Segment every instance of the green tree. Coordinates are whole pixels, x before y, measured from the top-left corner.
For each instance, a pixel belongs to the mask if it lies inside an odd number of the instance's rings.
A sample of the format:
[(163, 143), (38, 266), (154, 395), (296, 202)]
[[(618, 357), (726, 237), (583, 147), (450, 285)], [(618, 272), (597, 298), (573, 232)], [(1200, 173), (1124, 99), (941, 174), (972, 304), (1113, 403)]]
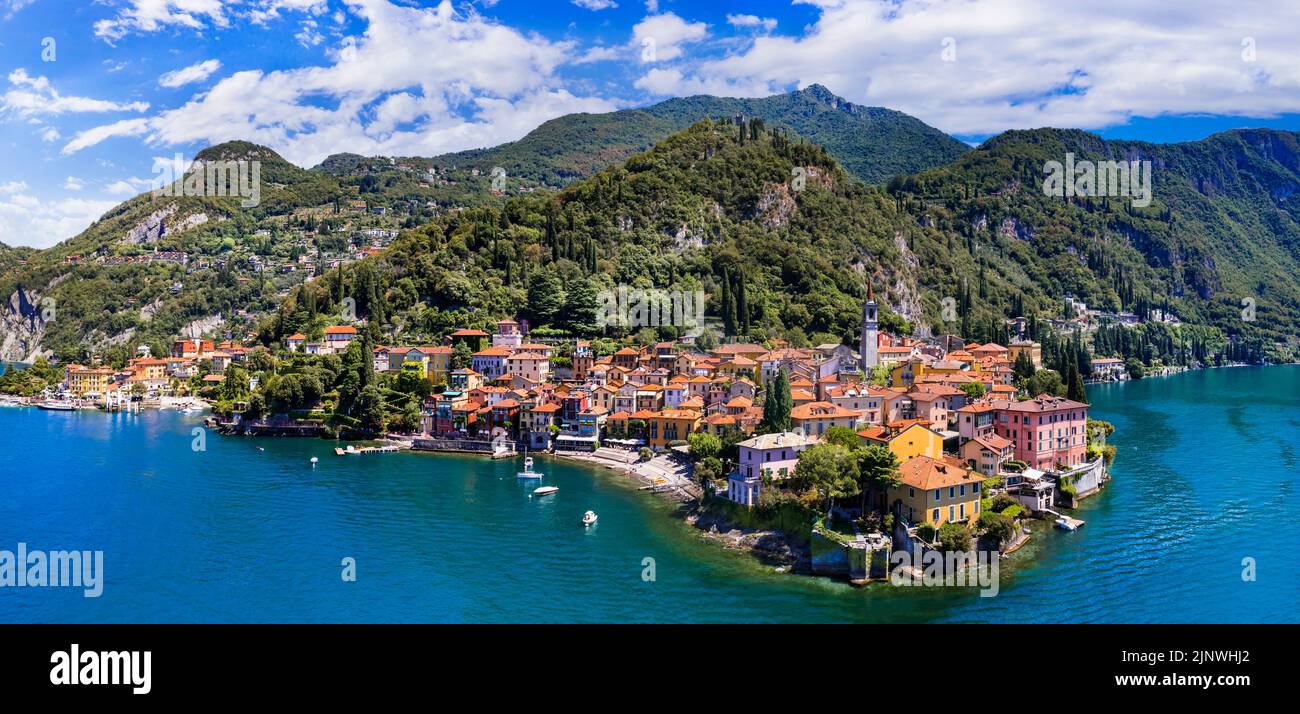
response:
[(1065, 396), (1069, 399), (1080, 402), (1087, 403), (1086, 389), (1083, 383), (1080, 371), (1075, 360), (1070, 360), (1067, 367), (1066, 392)]
[(802, 451), (792, 480), (799, 490), (814, 489), (818, 499), (827, 513), (832, 509), (835, 499), (850, 497), (859, 494), (859, 474), (857, 456), (842, 446), (831, 444), (819, 444)]
[(718, 457), (722, 449), (722, 441), (716, 436), (703, 432), (697, 432), (689, 435), (687, 440), (690, 450), (690, 455), (693, 461), (698, 462)]
[(776, 377), (768, 387), (764, 403), (764, 413), (760, 427), (764, 433), (774, 433), (788, 431), (791, 425), (790, 417), (792, 406), (792, 400), (789, 377), (787, 370), (782, 368)]
[(567, 293), (560, 321), (562, 328), (578, 335), (594, 335), (600, 331), (599, 316), (602, 305), (596, 285), (590, 279), (580, 279), (575, 282)]
[(949, 522), (939, 528), (938, 535), (940, 550), (947, 552), (962, 552), (971, 550), (972, 542), (970, 531), (961, 524)]
[(853, 429), (841, 426), (830, 426), (822, 436), (822, 443), (835, 444), (843, 447), (851, 451), (858, 449), (861, 446), (862, 440)]
[(1025, 392), (1031, 397), (1035, 397), (1040, 394), (1063, 395), (1062, 381), (1059, 373), (1050, 369), (1043, 369), (1035, 372), (1025, 383)]
[(856, 452), (859, 470), (859, 484), (864, 496), (863, 508), (864, 512), (878, 493), (887, 493), (889, 488), (897, 488), (901, 483), (900, 464), (896, 455), (886, 446), (879, 444), (861, 446)]
[(963, 383), (959, 388), (967, 397), (968, 401), (975, 401), (984, 395), (986, 391), (983, 383), (977, 382)]
[(472, 362), (472, 351), (465, 340), (458, 340), (454, 346), (451, 358), (450, 365), (453, 370), (468, 368)]
[(562, 282), (553, 272), (546, 270), (535, 273), (529, 283), (527, 294), (527, 305), (525, 313), (535, 326), (549, 325), (553, 323), (565, 306), (566, 296)]

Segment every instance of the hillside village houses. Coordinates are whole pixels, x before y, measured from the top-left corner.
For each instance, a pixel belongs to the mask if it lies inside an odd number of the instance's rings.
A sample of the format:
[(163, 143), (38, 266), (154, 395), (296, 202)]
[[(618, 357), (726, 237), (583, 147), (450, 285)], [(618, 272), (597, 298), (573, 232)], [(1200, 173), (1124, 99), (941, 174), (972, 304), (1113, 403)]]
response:
[[(728, 476), (725, 497), (746, 507), (756, 506), (765, 488), (778, 488), (798, 470), (800, 454), (836, 427), (851, 429), (864, 444), (882, 445), (897, 457), (903, 480), (880, 500), (908, 522), (938, 524), (977, 519), (983, 480), (997, 478), (1024, 494), (1026, 508), (1049, 508), (1053, 474), (1087, 468), (1088, 405), (1049, 395), (1018, 395), (1012, 365), (1022, 353), (1040, 362), (1041, 346), (1024, 340), (1010, 345), (965, 343), (950, 336), (922, 339), (880, 333), (874, 295), (869, 293), (862, 312), (862, 339), (856, 352), (841, 344), (796, 349), (775, 339), (768, 344), (725, 343), (704, 351), (690, 341), (624, 347), (600, 355), (587, 340), (530, 340), (518, 321), (502, 319), (492, 332), (458, 328), (436, 344), (373, 346), (373, 370), (385, 374), (416, 373), (436, 386), (420, 410), (420, 428), (425, 438), (477, 441), (501, 436), (538, 450), (589, 452), (605, 449), (666, 451), (682, 447), (693, 433), (708, 433), (736, 444), (738, 463)], [(67, 390), (80, 398), (98, 399), (116, 390), (164, 394), (201, 373), (218, 382), (228, 366), (242, 361), (250, 347), (230, 340), (177, 339), (166, 357), (139, 356), (120, 371), (101, 366), (67, 365)], [(327, 326), (319, 343), (298, 332), (284, 339), (285, 350), (313, 354), (341, 354), (359, 334), (353, 325)], [(790, 429), (780, 433), (758, 433), (768, 390), (783, 372), (790, 384)], [(881, 385), (881, 366), (889, 375)]]

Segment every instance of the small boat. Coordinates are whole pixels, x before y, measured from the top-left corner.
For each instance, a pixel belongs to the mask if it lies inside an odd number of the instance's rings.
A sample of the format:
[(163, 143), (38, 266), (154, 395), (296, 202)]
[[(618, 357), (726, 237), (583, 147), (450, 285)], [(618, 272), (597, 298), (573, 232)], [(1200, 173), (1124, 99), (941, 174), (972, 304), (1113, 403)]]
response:
[(558, 487), (552, 486), (543, 486), (536, 489), (532, 493), (532, 495), (540, 497), (550, 495), (559, 491)]
[(524, 470), (517, 473), (517, 478), (532, 479), (540, 479), (544, 477), (544, 474), (539, 472), (534, 471), (534, 461), (532, 457), (525, 457), (524, 464)]
[(318, 457), (313, 456), (312, 458), (311, 456), (310, 462), (312, 466), (312, 468), (316, 468), (315, 467), (318, 462)]
[(597, 519), (597, 515), (592, 511), (588, 510), (583, 516), (582, 521), (584, 525), (588, 527), (596, 523)]
[(1067, 531), (1076, 531), (1077, 527), (1073, 521), (1063, 517), (1056, 520), (1055, 523), (1056, 527), (1060, 528)]
[(71, 404), (61, 402), (48, 401), (37, 404), (38, 408), (43, 410), (58, 411), (74, 411), (78, 408)]

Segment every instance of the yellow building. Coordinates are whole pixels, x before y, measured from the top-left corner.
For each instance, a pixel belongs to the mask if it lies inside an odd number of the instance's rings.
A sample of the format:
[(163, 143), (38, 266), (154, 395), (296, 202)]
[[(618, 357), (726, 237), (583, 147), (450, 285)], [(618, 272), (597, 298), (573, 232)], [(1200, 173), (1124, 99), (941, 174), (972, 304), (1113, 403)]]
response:
[(912, 524), (928, 523), (936, 528), (948, 522), (972, 521), (979, 517), (982, 477), (957, 463), (918, 455), (900, 466), (901, 484), (888, 490), (888, 499), (891, 509)]
[(914, 457), (923, 456), (933, 459), (943, 458), (943, 437), (918, 421), (895, 431), (887, 427), (869, 427), (858, 432), (859, 437), (863, 439), (864, 443), (885, 445), (903, 464)]
[(102, 394), (115, 373), (112, 369), (104, 367), (96, 368), (88, 368), (81, 365), (74, 364), (66, 366), (65, 373), (69, 391), (79, 397), (89, 394)]
[(684, 441), (691, 434), (699, 430), (701, 419), (700, 413), (688, 410), (666, 410), (647, 415), (646, 424), (646, 431), (647, 441), (651, 448), (658, 449), (666, 448), (673, 441)]
[(1013, 341), (1009, 347), (1009, 363), (1014, 364), (1019, 358), (1019, 354), (1023, 352), (1028, 353), (1029, 357), (1035, 368), (1040, 369), (1042, 366), (1042, 348), (1040, 343), (1029, 341)]

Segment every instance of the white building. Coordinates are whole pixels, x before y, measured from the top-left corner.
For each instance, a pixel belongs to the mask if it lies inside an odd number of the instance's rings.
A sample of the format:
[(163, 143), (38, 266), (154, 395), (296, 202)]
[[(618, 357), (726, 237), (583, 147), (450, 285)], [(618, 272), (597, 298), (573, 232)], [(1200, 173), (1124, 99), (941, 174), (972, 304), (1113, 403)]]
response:
[(757, 505), (764, 478), (778, 480), (788, 478), (794, 471), (798, 461), (798, 454), (817, 442), (792, 431), (762, 435), (737, 443), (739, 468), (728, 477), (728, 498), (734, 502), (750, 507)]

